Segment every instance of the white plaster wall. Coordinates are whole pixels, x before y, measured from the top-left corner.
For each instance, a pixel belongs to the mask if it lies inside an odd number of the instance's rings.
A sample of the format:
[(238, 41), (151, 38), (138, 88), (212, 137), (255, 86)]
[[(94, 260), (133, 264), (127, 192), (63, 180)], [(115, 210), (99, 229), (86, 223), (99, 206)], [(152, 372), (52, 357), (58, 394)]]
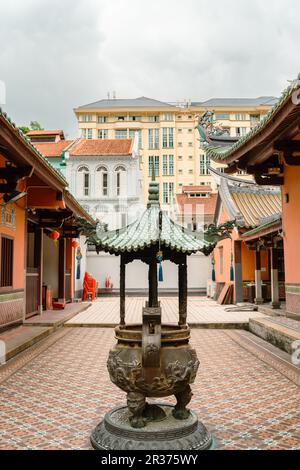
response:
[(59, 253), (59, 249), (58, 242), (56, 245), (48, 236), (44, 235), (43, 237), (44, 251), (43, 249), (44, 254), (43, 259), (43, 281), (47, 286), (51, 286), (53, 290), (53, 297), (58, 297), (58, 271)]
[[(115, 289), (119, 289), (119, 281), (120, 259), (118, 257), (103, 253), (98, 255), (90, 251), (87, 255), (87, 270), (95, 277), (99, 284), (99, 288), (103, 288), (106, 276), (110, 276)], [(192, 289), (199, 288), (206, 288), (208, 279), (210, 275), (210, 265), (209, 258), (201, 254), (198, 254), (188, 257), (188, 287)], [(148, 266), (140, 261), (135, 261), (126, 266), (126, 288), (131, 289), (148, 289)], [(178, 286), (178, 269), (176, 265), (168, 261), (163, 261), (164, 282), (158, 284), (160, 289), (176, 289)]]
[[(118, 211), (129, 214), (128, 223), (131, 223), (137, 208), (143, 201), (142, 176), (139, 167), (139, 157), (132, 157), (131, 155), (117, 156), (112, 155), (108, 158), (104, 156), (97, 156), (71, 157), (66, 160), (66, 178), (70, 186), (70, 191), (87, 211), (94, 217), (108, 224), (110, 229), (120, 228), (120, 219)], [(90, 195), (83, 197), (79, 189), (78, 169), (82, 166), (88, 166), (90, 174)], [(116, 176), (115, 169), (119, 166), (123, 166), (126, 170), (126, 195), (123, 197), (117, 197), (116, 192)], [(108, 173), (108, 196), (101, 196), (99, 192), (99, 182), (97, 178), (97, 169), (100, 166), (106, 166)]]

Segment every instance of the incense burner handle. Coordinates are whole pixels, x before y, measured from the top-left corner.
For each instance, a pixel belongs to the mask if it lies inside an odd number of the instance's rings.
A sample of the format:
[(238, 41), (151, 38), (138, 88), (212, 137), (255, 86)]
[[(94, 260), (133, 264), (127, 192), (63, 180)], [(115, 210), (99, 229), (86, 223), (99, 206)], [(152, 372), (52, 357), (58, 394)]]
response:
[(161, 307), (149, 307), (147, 306), (143, 308), (143, 318), (142, 341), (142, 366), (147, 369), (148, 368), (160, 368), (161, 350)]

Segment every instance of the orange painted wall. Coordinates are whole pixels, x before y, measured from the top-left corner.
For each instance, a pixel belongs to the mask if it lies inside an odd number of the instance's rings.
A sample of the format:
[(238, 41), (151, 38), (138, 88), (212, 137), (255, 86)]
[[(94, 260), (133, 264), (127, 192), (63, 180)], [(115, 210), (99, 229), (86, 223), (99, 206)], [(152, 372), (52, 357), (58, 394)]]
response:
[[(215, 265), (216, 281), (223, 283), (230, 283), (230, 274), (231, 252), (231, 243), (232, 243), (230, 239), (226, 239), (218, 243), (213, 253), (215, 261)], [(221, 271), (221, 258), (220, 253), (223, 248), (223, 274)]]
[[(227, 239), (218, 243), (213, 253), (215, 261), (216, 282), (232, 283), (230, 279), (231, 251), (234, 255), (233, 242), (241, 240), (240, 236), (237, 230), (233, 230), (232, 235), (232, 239)], [(255, 252), (249, 249), (242, 240), (241, 250), (242, 248), (242, 275), (243, 281), (255, 281)], [(268, 257), (268, 251), (262, 251), (261, 256), (262, 280), (264, 281), (269, 280)], [(228, 215), (224, 207), (222, 207), (219, 219), (218, 224), (227, 222), (229, 219)], [(220, 270), (220, 248), (223, 247), (223, 274)], [(233, 255), (233, 264), (235, 264), (235, 259)]]
[[(255, 281), (255, 251), (249, 250), (245, 243), (242, 243), (242, 271), (243, 281)], [(261, 266), (262, 270), (261, 272), (262, 280), (265, 281), (270, 280), (268, 265), (269, 265), (269, 256), (267, 251), (261, 251)]]
[(24, 276), (25, 254), (25, 211), (18, 202), (18, 205), (14, 204), (14, 206), (16, 213), (16, 231), (9, 228), (0, 226), (0, 234), (6, 235), (14, 239), (14, 251), (13, 274), (13, 289), (24, 289)]
[[(285, 263), (285, 279), (286, 283), (300, 283), (300, 249), (299, 245), (300, 237), (300, 216), (299, 212), (300, 208), (300, 167), (291, 167), (285, 166), (284, 175), (284, 186), (282, 187), (283, 205), (283, 223), (284, 241)], [(289, 198), (289, 202), (286, 202), (286, 194)]]

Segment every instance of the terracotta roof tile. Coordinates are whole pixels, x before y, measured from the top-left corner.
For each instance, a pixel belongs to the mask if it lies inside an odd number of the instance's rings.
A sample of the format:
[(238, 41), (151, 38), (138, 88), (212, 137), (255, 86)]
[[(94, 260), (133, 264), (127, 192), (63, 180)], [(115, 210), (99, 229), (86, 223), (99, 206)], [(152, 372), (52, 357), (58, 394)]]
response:
[(189, 197), (185, 194), (178, 194), (176, 195), (178, 206), (180, 213), (186, 212), (184, 214), (196, 215), (199, 211), (199, 206), (204, 206), (204, 215), (214, 215), (215, 211), (217, 199), (217, 193), (209, 194), (209, 197), (205, 197), (201, 198), (197, 197)]
[(212, 192), (212, 190), (211, 186), (207, 185), (200, 185), (196, 186), (197, 185), (193, 186), (183, 186), (182, 189), (183, 192)]
[(63, 130), (62, 130), (56, 129), (58, 130), (33, 130), (26, 133), (26, 134), (28, 137), (37, 136), (50, 135), (52, 136), (59, 135), (63, 134)]
[(246, 227), (255, 227), (261, 224), (262, 221), (267, 218), (273, 216), (282, 212), (281, 192), (277, 190), (268, 190), (252, 188), (236, 188), (234, 189), (230, 189), (231, 196), (238, 211), (242, 216)]
[(60, 157), (63, 151), (67, 149), (74, 141), (72, 140), (62, 140), (64, 141), (60, 141), (51, 143), (32, 143), (43, 156), (48, 158), (55, 157)]
[(103, 156), (116, 155), (131, 155), (132, 151), (133, 143), (133, 139), (89, 139), (91, 140), (84, 139), (80, 139), (77, 144), (73, 146), (70, 152), (70, 156), (97, 156), (99, 155)]

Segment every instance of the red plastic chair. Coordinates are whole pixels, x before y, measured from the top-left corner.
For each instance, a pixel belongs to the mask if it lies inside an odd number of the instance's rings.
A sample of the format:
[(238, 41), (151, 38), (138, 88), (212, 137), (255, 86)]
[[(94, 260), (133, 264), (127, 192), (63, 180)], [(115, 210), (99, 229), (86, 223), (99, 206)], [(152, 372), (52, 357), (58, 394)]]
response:
[(89, 296), (90, 296), (92, 301), (95, 300), (96, 295), (97, 283), (95, 279), (88, 273), (86, 272), (84, 277), (83, 286), (83, 301), (86, 301)]

